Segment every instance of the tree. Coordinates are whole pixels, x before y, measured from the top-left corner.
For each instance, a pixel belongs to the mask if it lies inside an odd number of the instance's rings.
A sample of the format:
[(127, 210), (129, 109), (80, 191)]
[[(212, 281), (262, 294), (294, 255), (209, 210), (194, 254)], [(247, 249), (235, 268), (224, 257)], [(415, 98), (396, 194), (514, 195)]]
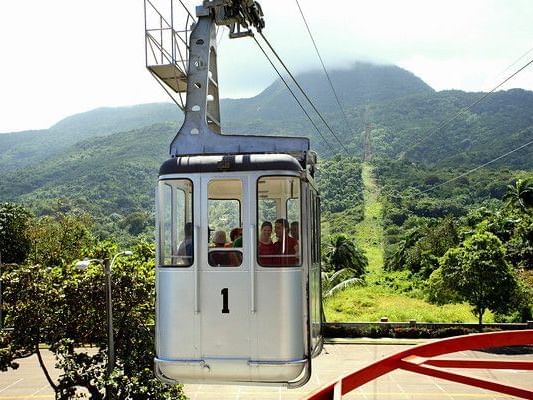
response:
[[(1, 332), (0, 370), (17, 367), (17, 358), (36, 354), (50, 385), (55, 391), (57, 399), (69, 399), (76, 396), (78, 387), (85, 387), (93, 399), (104, 399), (104, 387), (109, 386), (117, 399), (183, 399), (182, 386), (166, 386), (153, 377), (153, 341), (155, 273), (153, 267), (153, 246), (143, 242), (134, 249), (134, 256), (127, 259), (117, 259), (113, 269), (113, 301), (116, 366), (110, 377), (107, 373), (107, 329), (105, 311), (105, 290), (103, 267), (92, 263), (86, 271), (79, 271), (72, 263), (58, 267), (46, 267), (35, 265), (24, 265), (14, 267), (3, 276), (6, 323), (13, 330)], [(62, 369), (58, 381), (52, 380), (41, 358), (40, 344), (46, 344), (56, 357), (58, 368)], [(94, 251), (85, 254), (90, 257), (100, 256), (109, 257), (103, 248), (97, 246)], [(87, 352), (83, 345), (95, 345), (96, 351)]]
[(395, 250), (387, 259), (385, 263), (385, 269), (390, 270), (401, 270), (405, 268), (407, 264), (410, 249), (415, 245), (422, 236), (422, 228), (420, 227), (412, 230), (397, 244)]
[(20, 263), (25, 260), (29, 252), (31, 243), (27, 231), (30, 224), (31, 214), (22, 206), (12, 203), (4, 203), (0, 205), (0, 257), (2, 262), (7, 263)]
[(326, 267), (322, 274), (322, 291), (324, 297), (328, 297), (339, 291), (351, 286), (364, 284), (364, 277), (368, 263), (368, 259), (364, 254), (348, 236), (341, 234), (330, 237), (329, 243), (326, 246), (325, 256), (326, 260)]
[(43, 265), (48, 267), (65, 265), (70, 263), (76, 259), (80, 259), (83, 249), (92, 245), (94, 241), (89, 229), (93, 224), (92, 220), (88, 215), (83, 213), (57, 211), (52, 215), (44, 216), (36, 220), (28, 230), (28, 234), (33, 246), (30, 259), (34, 263)]
[(504, 200), (506, 201), (508, 206), (511, 206), (519, 208), (523, 211), (529, 211), (533, 206), (533, 184), (527, 179), (518, 179), (514, 185), (507, 185), (507, 191), (504, 196)]
[(517, 289), (517, 281), (511, 267), (505, 260), (505, 251), (500, 240), (493, 234), (489, 232), (477, 232), (463, 242), (461, 246), (448, 250), (441, 260), (441, 267), (442, 279), (447, 287), (457, 292), (461, 298), (469, 302), (481, 326), (484, 312), (488, 309), (497, 312), (507, 312), (513, 304), (514, 296)]
[(120, 227), (127, 230), (131, 235), (138, 235), (143, 232), (143, 231), (149, 224), (149, 217), (148, 213), (140, 211), (136, 211), (126, 216), (122, 222), (120, 223)]
[(368, 259), (360, 249), (356, 245), (353, 240), (349, 239), (345, 234), (339, 234), (331, 237), (326, 254), (326, 258), (328, 263), (334, 271), (339, 271), (346, 268), (352, 269), (357, 277), (361, 277), (366, 273), (366, 269), (368, 265)]

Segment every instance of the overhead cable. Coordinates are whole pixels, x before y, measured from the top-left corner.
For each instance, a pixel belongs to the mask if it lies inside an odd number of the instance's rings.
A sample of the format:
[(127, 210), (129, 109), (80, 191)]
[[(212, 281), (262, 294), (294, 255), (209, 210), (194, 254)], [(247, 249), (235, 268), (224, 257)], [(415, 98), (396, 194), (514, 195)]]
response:
[(302, 18), (314, 47), (321, 64), (324, 72), (328, 81), (340, 110), (343, 116), (345, 122), (348, 128), (350, 126), (345, 112), (342, 106), (338, 95), (334, 87), (331, 79), (316, 43), (313, 36), (308, 23), (305, 17), (302, 9), (298, 1), (299, 0), (295, 0)]
[(465, 107), (460, 110), (453, 116), (449, 119), (442, 122), (432, 131), (407, 149), (404, 153), (407, 153), (428, 139), (448, 125), (459, 117), (463, 113), (471, 109), (476, 105), (491, 95), (500, 87), (506, 83), (511, 79), (530, 65), (533, 64), (533, 59), (532, 59), (524, 65), (491, 90), (483, 95), (483, 96), (468, 106)]
[(495, 77), (499, 77), (499, 76), (504, 74), (505, 73), (510, 69), (513, 67), (521, 60), (526, 56), (533, 51), (533, 47), (532, 47), (517, 58), (509, 65), (503, 70), (496, 75)]
[[(531, 141), (512, 150), (481, 165), (466, 172), (446, 181), (436, 185), (418, 193), (417, 195), (421, 195), (428, 192), (436, 189), (442, 186), (457, 180), (474, 172), (495, 162), (503, 158), (504, 158), (513, 153), (532, 144), (533, 144), (533, 139)], [(531, 126), (518, 133), (522, 133), (533, 126)]]
[(268, 55), (264, 49), (253, 35), (254, 40), (269, 62), (296, 101), (311, 123), (325, 143), (331, 149), (335, 152), (335, 148), (330, 144), (322, 134), (320, 130), (312, 119), (309, 114), (288, 84), (287, 82), (277, 68)]
[(309, 103), (313, 109), (330, 132), (341, 146), (348, 156), (350, 153), (326, 121), (299, 83), (295, 78), (281, 58), (266, 38), (263, 33), (259, 33), (262, 38), (275, 56), (288, 74), (291, 78), (300, 91)]

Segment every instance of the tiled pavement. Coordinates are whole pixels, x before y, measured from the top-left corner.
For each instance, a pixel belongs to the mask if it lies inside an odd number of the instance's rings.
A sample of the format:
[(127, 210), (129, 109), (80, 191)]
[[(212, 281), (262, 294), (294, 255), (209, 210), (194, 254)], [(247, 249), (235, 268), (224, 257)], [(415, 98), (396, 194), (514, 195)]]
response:
[[(368, 344), (325, 344), (325, 351), (313, 362), (314, 373), (309, 383), (298, 389), (246, 386), (196, 385), (185, 385), (185, 393), (191, 400), (262, 399), (298, 399), (340, 376), (353, 371), (386, 356), (406, 349), (405, 344), (385, 344), (381, 341)], [(512, 399), (512, 397), (403, 371), (397, 371), (371, 382), (343, 397), (344, 399), (423, 400), (467, 400)], [(27, 359), (20, 360), (20, 367), (17, 371), (0, 372), (0, 400), (41, 399), (54, 399), (53, 393), (39, 367), (35, 355)], [(527, 372), (511, 370), (464, 370), (462, 373), (527, 387), (533, 389), (533, 372)], [(458, 358), (489, 358), (496, 357), (526, 359), (533, 360), (533, 355), (504, 356), (478, 352), (465, 352), (454, 355)], [(53, 368), (54, 360), (50, 353), (43, 352), (46, 364)], [(53, 378), (59, 374), (52, 369)]]
[[(343, 375), (354, 371), (386, 356), (406, 349), (405, 345), (392, 344), (388, 345), (364, 344), (337, 344), (325, 346), (325, 351), (313, 362), (314, 372), (309, 383), (300, 389), (271, 388), (243, 386), (197, 385), (185, 385), (185, 393), (192, 399), (212, 400), (247, 399), (298, 399)], [(416, 374), (405, 371), (396, 371), (367, 384), (347, 395), (342, 399), (425, 400), (456, 400), (475, 399), (480, 400), (513, 399), (513, 397)], [(465, 374), (514, 384), (533, 389), (533, 372), (511, 371), (500, 370), (496, 371), (481, 370), (463, 370)], [(521, 356), (498, 356), (481, 352), (465, 352), (454, 354), (455, 358), (488, 358), (499, 357), (525, 359), (533, 360), (533, 355)]]

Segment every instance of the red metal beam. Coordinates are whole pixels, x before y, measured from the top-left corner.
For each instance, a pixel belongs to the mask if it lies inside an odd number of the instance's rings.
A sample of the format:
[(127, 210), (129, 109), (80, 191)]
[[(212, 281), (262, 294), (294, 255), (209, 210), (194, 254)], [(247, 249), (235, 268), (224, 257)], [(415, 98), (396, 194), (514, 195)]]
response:
[[(427, 360), (432, 357), (461, 351), (510, 346), (533, 345), (533, 330), (522, 330), (520, 331), (511, 331), (484, 333), (449, 338), (413, 347), (373, 363), (366, 367), (340, 378), (304, 398), (310, 400), (329, 400), (334, 398), (335, 386), (338, 392), (340, 386), (343, 395), (362, 385), (396, 369), (401, 368), (433, 376), (437, 370), (441, 377), (446, 377), (453, 381), (457, 381), (459, 375), (425, 366), (420, 364), (430, 365), (436, 360)], [(461, 377), (463, 383), (508, 394), (507, 390), (516, 389), (513, 395), (533, 399), (533, 391), (520, 388), (513, 388), (509, 386), (486, 381), (477, 378)], [(480, 368), (502, 368), (509, 363), (490, 361), (491, 365), (480, 360)], [(531, 369), (531, 363), (527, 362), (525, 364), (517, 363), (513, 369)], [(449, 360), (442, 360), (441, 363), (452, 362)], [(472, 368), (470, 367), (456, 367), (460, 368)]]
[(533, 391), (526, 389), (498, 383), (493, 381), (489, 381), (484, 379), (466, 376), (420, 364), (414, 363), (408, 360), (401, 360), (398, 367), (405, 370), (454, 382), (464, 384), (498, 392), (509, 395), (529, 399), (533, 399)]
[(429, 359), (422, 364), (429, 365), (441, 368), (458, 368), (481, 369), (503, 369), (526, 370), (533, 370), (533, 361), (513, 360), (496, 360), (492, 359), (488, 360), (483, 360), (479, 359), (477, 360), (455, 359)]

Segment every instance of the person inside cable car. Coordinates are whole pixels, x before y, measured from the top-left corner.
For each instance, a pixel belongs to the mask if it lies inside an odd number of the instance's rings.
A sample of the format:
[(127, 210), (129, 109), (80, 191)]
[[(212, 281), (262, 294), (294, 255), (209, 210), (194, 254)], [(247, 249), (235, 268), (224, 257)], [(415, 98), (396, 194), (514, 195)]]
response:
[(242, 247), (242, 228), (240, 227), (236, 227), (231, 230), (230, 234), (230, 238), (231, 242), (226, 244), (226, 247)]
[(274, 252), (276, 256), (276, 265), (288, 266), (290, 265), (298, 265), (298, 259), (297, 255), (298, 251), (298, 240), (293, 237), (289, 236), (289, 222), (284, 218), (280, 218), (275, 221), (274, 228), (276, 237), (276, 241), (274, 244)]
[[(229, 253), (224, 252), (210, 251), (209, 254), (209, 264), (213, 266), (228, 265), (229, 263), (229, 256), (228, 258)], [(226, 244), (226, 231), (219, 230), (214, 233), (212, 247), (215, 248), (224, 248)]]
[(290, 236), (297, 240), (299, 240), (299, 225), (298, 221), (293, 221), (290, 225)]
[(190, 222), (186, 222), (184, 229), (184, 240), (180, 244), (178, 248), (177, 255), (182, 257), (182, 264), (190, 265), (192, 261), (193, 249), (193, 224)]
[(272, 224), (268, 221), (264, 221), (261, 226), (261, 228), (258, 245), (259, 261), (262, 266), (268, 266), (275, 265), (274, 259), (271, 255), (275, 254), (274, 244), (271, 239), (272, 233)]
[(220, 248), (226, 248), (226, 231), (220, 230), (216, 231), (213, 237), (213, 249), (210, 249), (209, 254), (208, 261), (211, 266), (229, 266), (231, 267), (240, 265), (242, 261), (242, 255), (240, 252), (218, 251), (214, 249)]

